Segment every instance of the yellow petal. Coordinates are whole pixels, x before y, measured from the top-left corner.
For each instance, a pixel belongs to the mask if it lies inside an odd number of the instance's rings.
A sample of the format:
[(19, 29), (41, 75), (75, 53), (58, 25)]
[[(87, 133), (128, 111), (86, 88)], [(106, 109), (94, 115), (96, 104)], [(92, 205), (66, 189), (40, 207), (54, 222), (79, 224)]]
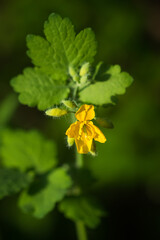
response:
[(66, 134), (69, 138), (76, 138), (74, 137), (78, 136), (79, 128), (79, 122), (76, 121), (75, 123), (71, 124), (69, 128), (67, 129)]
[(69, 138), (78, 138), (82, 133), (82, 131), (84, 123), (83, 123), (76, 121), (75, 123), (71, 124), (69, 128), (67, 129), (66, 134)]
[(78, 139), (75, 139), (75, 141), (78, 153), (83, 154), (88, 154), (86, 153), (90, 152), (92, 144), (93, 139), (88, 140), (88, 138), (86, 141), (82, 138)]
[(92, 120), (95, 116), (94, 106), (93, 105), (89, 105), (86, 104), (82, 105), (76, 113), (75, 115), (77, 119), (77, 120), (82, 121)]
[(103, 143), (106, 142), (106, 139), (104, 135), (99, 128), (94, 125), (92, 125), (95, 131), (95, 134), (94, 139), (99, 142)]
[(92, 121), (87, 122), (86, 124), (84, 124), (83, 128), (83, 132), (85, 132), (88, 138), (94, 138), (95, 134), (95, 130), (94, 130)]

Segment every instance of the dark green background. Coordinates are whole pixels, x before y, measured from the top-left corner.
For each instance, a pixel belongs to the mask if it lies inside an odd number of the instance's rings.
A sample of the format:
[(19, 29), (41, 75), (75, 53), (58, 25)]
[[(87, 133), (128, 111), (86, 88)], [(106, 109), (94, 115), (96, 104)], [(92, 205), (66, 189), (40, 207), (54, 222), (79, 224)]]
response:
[[(86, 0), (3, 0), (0, 4), (0, 102), (13, 92), (9, 84), (10, 79), (21, 72), (24, 67), (32, 65), (26, 54), (26, 35), (30, 33), (43, 35), (43, 24), (50, 13), (55, 12), (71, 19), (77, 32), (86, 27), (92, 27), (96, 35), (98, 43), (98, 53), (95, 61), (103, 60), (106, 64), (120, 64), (123, 70), (129, 72), (134, 78), (134, 82), (125, 95), (119, 97), (119, 103), (115, 107), (105, 110), (100, 109), (98, 114), (109, 117), (113, 121), (115, 128), (111, 130), (103, 130), (108, 140), (106, 144), (97, 144), (98, 157), (86, 157), (85, 162), (93, 171), (98, 180), (94, 193), (100, 200), (108, 213), (107, 217), (102, 220), (102, 224), (95, 230), (88, 230), (89, 240), (101, 239), (116, 240), (120, 238), (125, 240), (136, 239), (160, 239), (160, 110), (160, 1), (132, 1), (108, 0), (104, 1)], [(67, 220), (55, 210), (43, 220), (36, 220), (21, 213), (16, 204), (17, 197), (3, 199), (0, 203), (0, 240), (21, 239), (65, 239), (74, 240), (76, 237), (73, 223)], [(27, 129), (38, 128), (49, 138), (57, 141), (59, 152), (58, 154), (61, 162), (73, 162), (73, 151), (67, 149), (64, 134), (70, 123), (66, 117), (59, 120), (51, 120), (45, 117), (44, 113), (26, 106), (19, 105), (8, 124), (9, 127)], [(11, 99), (7, 108), (13, 103)]]

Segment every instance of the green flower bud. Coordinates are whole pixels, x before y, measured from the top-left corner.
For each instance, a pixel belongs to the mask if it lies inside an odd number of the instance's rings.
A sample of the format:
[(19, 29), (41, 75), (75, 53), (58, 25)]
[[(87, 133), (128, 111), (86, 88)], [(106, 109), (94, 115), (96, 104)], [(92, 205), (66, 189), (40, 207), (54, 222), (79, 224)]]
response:
[(75, 140), (74, 139), (74, 138), (67, 137), (67, 142), (69, 147), (73, 146)]
[(88, 79), (87, 75), (85, 75), (80, 78), (80, 83), (82, 84), (86, 83)]
[(51, 108), (53, 109), (46, 110), (45, 113), (46, 115), (54, 117), (60, 117), (67, 114), (69, 112), (67, 110), (58, 108)]
[(78, 82), (79, 81), (79, 77), (77, 73), (73, 67), (71, 66), (69, 66), (69, 73), (73, 80), (73, 81)]
[(74, 109), (78, 106), (75, 104), (76, 103), (70, 100), (62, 100), (62, 102), (67, 108), (72, 109)]
[(88, 74), (90, 65), (89, 62), (87, 62), (83, 64), (80, 70), (79, 74), (81, 77), (87, 74)]

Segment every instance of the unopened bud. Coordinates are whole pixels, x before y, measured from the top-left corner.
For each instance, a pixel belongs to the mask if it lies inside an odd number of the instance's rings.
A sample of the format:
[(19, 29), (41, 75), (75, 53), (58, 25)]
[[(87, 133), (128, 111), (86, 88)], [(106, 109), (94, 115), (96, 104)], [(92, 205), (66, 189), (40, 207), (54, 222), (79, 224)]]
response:
[(69, 112), (67, 110), (58, 108), (54, 108), (47, 110), (45, 113), (46, 115), (54, 117), (60, 117), (67, 114)]
[(92, 156), (96, 156), (96, 145), (94, 139), (92, 142), (90, 153)]
[(82, 84), (86, 83), (88, 79), (87, 75), (85, 75), (80, 78), (80, 83)]
[(77, 107), (76, 103), (70, 100), (63, 100), (62, 102), (67, 108), (71, 109), (75, 109)]
[(72, 78), (75, 82), (78, 82), (79, 81), (79, 77), (77, 73), (73, 67), (71, 66), (69, 66), (69, 73)]
[(96, 122), (101, 126), (105, 128), (113, 128), (114, 127), (112, 122), (110, 120), (103, 118), (96, 118)]
[(87, 74), (88, 74), (90, 65), (89, 62), (87, 62), (83, 64), (80, 70), (79, 74), (81, 77)]
[(69, 147), (73, 146), (75, 140), (73, 139), (75, 138), (71, 138), (67, 137), (67, 142)]

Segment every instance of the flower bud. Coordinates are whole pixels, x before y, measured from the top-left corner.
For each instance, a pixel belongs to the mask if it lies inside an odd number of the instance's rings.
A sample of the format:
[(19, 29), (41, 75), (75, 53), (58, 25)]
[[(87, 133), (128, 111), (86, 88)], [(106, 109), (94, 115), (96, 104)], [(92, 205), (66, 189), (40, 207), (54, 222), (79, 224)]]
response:
[(72, 78), (75, 82), (78, 82), (79, 81), (79, 77), (77, 73), (73, 67), (71, 66), (69, 66), (69, 73)]
[(88, 79), (87, 75), (85, 75), (80, 78), (80, 83), (82, 84), (86, 83)]
[(74, 138), (67, 137), (67, 142), (69, 147), (73, 146), (75, 140), (74, 139)]
[(71, 109), (75, 109), (77, 107), (76, 103), (70, 100), (62, 100), (62, 102), (67, 108)]
[(90, 65), (89, 66), (89, 62), (87, 62), (83, 64), (80, 70), (79, 74), (81, 77), (87, 74), (88, 74)]
[(45, 111), (45, 114), (49, 116), (56, 117), (60, 117), (67, 114), (69, 112), (67, 110), (58, 108), (51, 108), (53, 109), (49, 109)]

